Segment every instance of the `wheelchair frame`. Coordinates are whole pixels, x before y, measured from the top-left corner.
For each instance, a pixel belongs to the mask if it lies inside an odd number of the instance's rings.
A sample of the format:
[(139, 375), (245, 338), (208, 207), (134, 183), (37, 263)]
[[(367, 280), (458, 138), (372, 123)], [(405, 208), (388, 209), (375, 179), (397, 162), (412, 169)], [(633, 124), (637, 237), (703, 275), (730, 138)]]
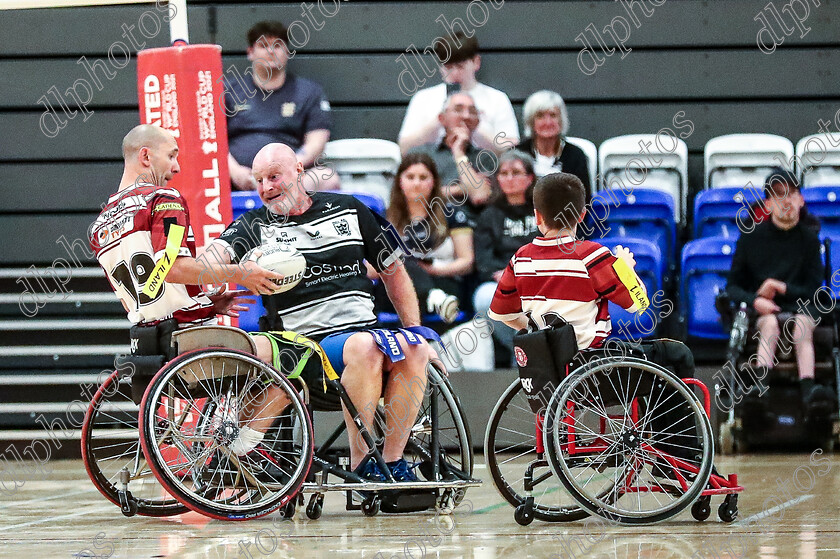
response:
[[(576, 521), (592, 513), (614, 522), (637, 524), (657, 522), (673, 516), (690, 504), (693, 517), (701, 522), (711, 514), (710, 500), (713, 495), (726, 495), (718, 510), (721, 520), (732, 522), (737, 515), (737, 494), (744, 490), (738, 484), (736, 475), (720, 476), (713, 468), (713, 439), (709, 417), (711, 399), (707, 387), (697, 379), (680, 379), (662, 367), (642, 359), (605, 357), (572, 368), (567, 365), (567, 374), (553, 394), (551, 400), (541, 413), (532, 415), (535, 427), (534, 436), (523, 440), (519, 446), (533, 445), (531, 459), (522, 478), (523, 492), (517, 495), (499, 467), (495, 454), (497, 430), (513, 391), (518, 390), (519, 378), (505, 392), (491, 415), (485, 439), (485, 452), (494, 482), (504, 498), (515, 507), (514, 518), (521, 525), (528, 525), (535, 517), (547, 521)], [(571, 480), (567, 460), (577, 461), (600, 472), (607, 467), (605, 454), (610, 446), (604, 439), (607, 423), (620, 422), (623, 438), (629, 432), (638, 434), (639, 410), (639, 401), (634, 392), (632, 402), (624, 402), (625, 413), (616, 417), (605, 411), (599, 416), (599, 432), (588, 430), (592, 440), (578, 447), (575, 438), (576, 404), (570, 397), (577, 387), (585, 384), (587, 372), (608, 371), (617, 367), (642, 367), (671, 382), (678, 390), (682, 385), (684, 400), (693, 407), (693, 416), (701, 420), (704, 457), (697, 466), (655, 448), (641, 436), (622, 439), (620, 454), (632, 453), (634, 465), (623, 476), (620, 490), (614, 481), (612, 490), (594, 495), (585, 495)], [(681, 500), (669, 509), (653, 514), (621, 514), (608, 511), (610, 501), (599, 503), (611, 493), (614, 503), (628, 493), (675, 493)], [(635, 483), (645, 465), (649, 462), (637, 457), (633, 448), (640, 448), (665, 463), (659, 469), (676, 477), (677, 486), (658, 483), (640, 487)], [(552, 506), (536, 501), (534, 494), (536, 486), (550, 479), (552, 475), (560, 480), (579, 507), (568, 505)], [(550, 474), (545, 473), (535, 478), (535, 470), (547, 465), (552, 469)], [(691, 389), (698, 386), (702, 394), (702, 404)], [(517, 457), (527, 454), (516, 447)], [(561, 425), (566, 427), (566, 432), (560, 436)], [(541, 498), (554, 490), (542, 492)], [(621, 460), (616, 452), (613, 461)]]
[[(374, 459), (388, 478), (385, 482), (369, 482), (360, 477), (358, 472), (343, 468), (343, 457), (331, 461), (332, 446), (346, 429), (344, 421), (312, 455), (312, 461), (304, 475), (306, 481), (286, 497), (279, 500), (276, 507), (256, 514), (221, 516), (180, 500), (191, 508), (214, 518), (241, 520), (267, 514), (281, 507), (285, 517), (291, 517), (295, 511), (295, 503), (304, 503), (304, 493), (313, 493), (306, 511), (313, 520), (321, 515), (324, 493), (330, 491), (346, 491), (348, 510), (362, 510), (365, 515), (372, 516), (382, 508), (390, 512), (400, 512), (407, 504), (399, 499), (405, 494), (414, 502), (420, 492), (433, 497), (422, 510), (433, 506), (444, 511), (453, 508), (460, 502), (467, 488), (479, 485), (480, 481), (472, 478), (472, 451), (469, 430), (458, 400), (445, 377), (437, 368), (432, 367), (428, 384), (429, 414), (419, 417), (421, 425), (414, 424), (405, 452), (414, 452), (427, 462), (423, 475), (431, 480), (410, 483), (396, 482), (385, 464), (373, 433), (362, 423), (357, 410), (339, 381), (330, 379), (329, 384), (352, 415), (361, 437), (370, 449), (361, 464)], [(150, 460), (150, 438), (154, 431), (154, 412), (151, 420), (144, 416), (144, 407), (155, 408), (154, 402), (146, 404), (151, 389), (188, 350), (194, 358), (205, 351), (216, 357), (254, 358), (250, 353), (255, 353), (253, 344), (243, 331), (228, 327), (209, 326), (182, 330), (173, 335), (173, 345), (177, 345), (180, 355), (164, 365), (147, 387), (140, 413), (141, 442), (133, 457), (133, 468), (124, 467), (119, 476), (119, 485), (111, 480), (109, 486), (102, 484), (102, 470), (96, 460), (86, 460), (86, 467), (93, 482), (108, 499), (120, 505), (124, 515), (131, 516), (136, 513), (159, 516), (184, 512), (184, 506), (168, 507), (173, 499), (168, 496), (161, 498), (159, 507), (138, 506), (138, 499), (131, 494), (128, 484), (142, 474), (141, 460)], [(451, 413), (457, 431), (461, 463), (452, 464), (440, 440), (439, 412), (442, 407)], [(313, 412), (306, 383), (297, 378), (296, 387), (286, 395), (295, 394), (308, 414), (309, 441), (314, 441), (314, 430), (311, 425)], [(157, 457), (152, 454), (149, 466), (160, 484), (167, 488), (171, 480), (163, 479)], [(83, 455), (87, 453), (95, 427), (86, 423), (87, 436), (82, 439)], [(366, 492), (360, 506), (353, 504), (353, 492)], [(428, 434), (430, 442), (426, 448), (414, 436)], [(331, 483), (327, 477), (331, 474), (341, 478), (341, 483)], [(206, 348), (208, 336), (221, 341)], [(281, 372), (261, 362), (261, 366), (272, 370), (285, 379)], [(376, 416), (384, 422), (384, 414), (380, 407)], [(143, 445), (143, 456), (138, 448)]]

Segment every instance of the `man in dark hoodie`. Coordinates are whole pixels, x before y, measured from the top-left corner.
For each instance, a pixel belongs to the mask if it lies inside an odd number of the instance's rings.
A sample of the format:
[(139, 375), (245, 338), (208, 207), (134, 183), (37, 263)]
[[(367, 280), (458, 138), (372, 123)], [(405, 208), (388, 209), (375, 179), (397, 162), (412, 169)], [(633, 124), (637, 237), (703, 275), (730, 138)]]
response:
[(743, 233), (738, 241), (728, 277), (727, 290), (734, 301), (747, 303), (757, 315), (757, 328), (759, 332), (759, 348), (755, 357), (757, 366), (770, 370), (778, 361), (775, 356), (778, 343), (795, 346), (802, 396), (806, 403), (826, 397), (826, 388), (814, 385), (815, 359), (813, 341), (813, 332), (817, 323), (808, 315), (801, 313), (800, 301), (809, 301), (822, 284), (823, 265), (821, 259), (819, 238), (815, 230), (804, 223), (802, 218), (804, 203), (796, 176), (778, 167), (773, 171), (764, 184), (765, 206), (770, 216)]

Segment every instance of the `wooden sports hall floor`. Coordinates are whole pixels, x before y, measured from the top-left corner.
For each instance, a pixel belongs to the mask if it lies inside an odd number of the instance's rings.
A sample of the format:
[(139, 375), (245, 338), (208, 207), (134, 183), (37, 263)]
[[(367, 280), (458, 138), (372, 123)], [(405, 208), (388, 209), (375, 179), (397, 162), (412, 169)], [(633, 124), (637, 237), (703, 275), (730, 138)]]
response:
[(465, 503), (448, 518), (435, 518), (434, 512), (365, 518), (361, 513), (344, 511), (342, 494), (328, 493), (322, 518), (309, 521), (300, 509), (292, 521), (273, 517), (238, 523), (210, 520), (193, 513), (167, 519), (122, 516), (88, 481), (81, 460), (58, 460), (51, 463), (52, 473), (47, 477), (30, 477), (12, 494), (0, 491), (0, 557), (23, 559), (86, 557), (113, 558), (304, 558), (443, 557), (481, 559), (538, 557), (555, 558), (667, 558), (718, 559), (742, 557), (771, 559), (840, 557), (840, 460), (829, 454), (830, 462), (810, 463), (808, 454), (789, 455), (749, 455), (717, 458), (720, 472), (736, 471), (746, 489), (739, 502), (740, 518), (733, 524), (724, 524), (715, 517), (720, 497), (713, 498), (713, 516), (703, 524), (693, 520), (687, 510), (671, 521), (651, 526), (617, 526), (583, 521), (566, 524), (552, 524), (536, 521), (524, 528), (513, 522), (513, 510), (498, 495), (480, 458), (475, 473), (486, 482), (482, 487), (467, 491)]

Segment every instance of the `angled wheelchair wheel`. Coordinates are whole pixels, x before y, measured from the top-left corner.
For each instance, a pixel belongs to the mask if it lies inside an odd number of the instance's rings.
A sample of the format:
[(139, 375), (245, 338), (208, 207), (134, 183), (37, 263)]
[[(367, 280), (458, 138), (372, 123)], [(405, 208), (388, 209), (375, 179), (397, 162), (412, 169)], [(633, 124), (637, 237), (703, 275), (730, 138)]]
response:
[(81, 434), (81, 447), (84, 464), (89, 477), (100, 493), (117, 506), (124, 508), (125, 514), (136, 513), (145, 516), (161, 517), (185, 513), (188, 509), (169, 494), (157, 480), (148, 466), (141, 449), (138, 419), (139, 406), (132, 401), (130, 379), (120, 379), (120, 375), (116, 370), (103, 383), (94, 394), (85, 416)]
[(712, 469), (714, 444), (710, 422), (700, 402), (688, 386), (668, 370), (641, 359), (631, 358), (602, 358), (582, 366), (570, 374), (555, 392), (548, 406), (553, 414), (551, 432), (545, 443), (550, 465), (565, 487), (583, 508), (610, 521), (631, 524), (656, 523), (672, 517), (694, 503), (707, 484)]
[[(558, 522), (579, 520), (589, 516), (567, 493), (557, 477), (553, 475), (543, 455), (537, 453), (536, 417), (529, 405), (519, 379), (516, 379), (504, 392), (492, 411), (485, 436), (484, 451), (486, 462), (496, 488), (504, 499), (519, 511), (521, 506), (530, 508), (535, 518), (545, 521)], [(532, 503), (528, 501), (526, 486), (531, 488)]]
[[(205, 349), (184, 354), (163, 368), (154, 378), (146, 392), (139, 411), (143, 450), (156, 477), (165, 488), (187, 507), (206, 516), (226, 520), (245, 520), (265, 515), (286, 504), (296, 496), (308, 473), (313, 455), (313, 434), (311, 421), (303, 400), (290, 382), (278, 371), (249, 354), (225, 349)], [(264, 433), (256, 450), (240, 457), (231, 448), (243, 428), (253, 426)]]
[[(421, 481), (446, 481), (471, 479), (473, 471), (473, 455), (470, 432), (459, 401), (446, 377), (442, 375), (435, 366), (428, 368), (428, 382), (416, 421), (412, 427), (404, 452), (405, 459), (411, 464), (416, 464), (415, 473)], [(383, 445), (386, 428), (387, 414), (379, 407), (373, 431), (378, 445)], [(457, 505), (464, 498), (465, 488), (441, 496), (439, 505), (448, 499), (451, 506)]]

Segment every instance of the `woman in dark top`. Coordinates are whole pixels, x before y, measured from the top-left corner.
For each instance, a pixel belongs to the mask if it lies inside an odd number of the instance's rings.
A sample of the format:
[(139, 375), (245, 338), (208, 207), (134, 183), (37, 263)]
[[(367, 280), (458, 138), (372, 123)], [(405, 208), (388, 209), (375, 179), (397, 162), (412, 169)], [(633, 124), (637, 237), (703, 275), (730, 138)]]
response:
[(584, 152), (578, 147), (565, 141), (569, 125), (569, 119), (564, 101), (558, 93), (547, 90), (540, 90), (528, 97), (523, 108), (526, 139), (516, 148), (531, 155), (535, 160), (534, 169), (536, 177), (541, 177), (551, 173), (564, 172), (576, 175), (586, 187), (587, 204), (591, 198), (588, 159)]
[(473, 241), (473, 222), (466, 209), (458, 206), (446, 205), (434, 160), (424, 153), (410, 153), (405, 155), (397, 170), (387, 215), (388, 220), (395, 226), (411, 255), (405, 262), (406, 268), (414, 283), (423, 310), (437, 313), (447, 322), (452, 322), (457, 315), (459, 306), (458, 295), (461, 291), (464, 277), (472, 272), (474, 262)]
[[(527, 154), (517, 150), (511, 150), (500, 155), (496, 178), (499, 188), (492, 197), (490, 203), (478, 217), (475, 230), (475, 247), (476, 267), (481, 283), (474, 294), (473, 299), (476, 312), (486, 314), (496, 289), (497, 282), (514, 254), (520, 247), (532, 241), (539, 233), (535, 220), (532, 193), (536, 178), (533, 159)], [(513, 330), (502, 325), (494, 327), (494, 336), (504, 346), (512, 350)]]

